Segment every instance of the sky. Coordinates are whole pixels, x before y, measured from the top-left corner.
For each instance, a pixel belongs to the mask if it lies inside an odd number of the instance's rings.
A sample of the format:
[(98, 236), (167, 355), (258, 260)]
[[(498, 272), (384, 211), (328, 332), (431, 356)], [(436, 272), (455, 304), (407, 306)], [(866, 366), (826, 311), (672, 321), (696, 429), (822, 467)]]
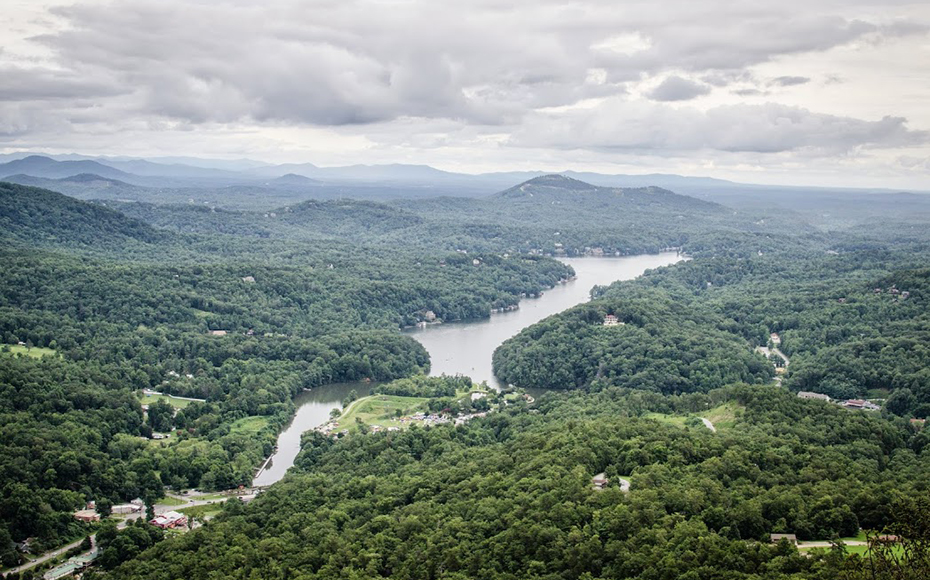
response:
[(930, 2), (795, 0), (744, 2), (728, 0), (579, 1), (403, 0), (137, 0), (113, 1), (2, 0), (4, 17), (0, 22), (0, 153), (23, 151), (104, 155), (248, 158), (269, 162), (309, 162), (324, 166), (363, 163), (413, 163), (469, 173), (509, 170), (582, 171), (703, 175), (746, 182), (930, 189)]

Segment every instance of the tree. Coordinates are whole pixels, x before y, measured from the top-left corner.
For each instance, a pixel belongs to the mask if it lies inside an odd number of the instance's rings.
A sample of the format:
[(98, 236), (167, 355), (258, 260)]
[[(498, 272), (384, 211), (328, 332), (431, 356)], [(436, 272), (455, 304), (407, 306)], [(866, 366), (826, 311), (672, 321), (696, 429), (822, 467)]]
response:
[(906, 415), (911, 412), (916, 405), (916, 398), (911, 390), (907, 388), (893, 390), (885, 402), (884, 408), (890, 412), (900, 416)]
[(163, 399), (158, 399), (150, 404), (148, 408), (148, 421), (153, 431), (162, 432), (170, 431), (173, 423), (174, 409), (168, 402)]
[(101, 498), (96, 501), (96, 510), (99, 515), (103, 519), (109, 518), (112, 512), (113, 503), (107, 498)]
[(930, 498), (923, 496), (913, 499), (903, 499), (896, 501), (893, 510), (893, 521), (883, 533), (872, 532), (868, 533), (869, 551), (866, 557), (852, 557), (846, 566), (845, 580), (924, 580), (930, 577)]

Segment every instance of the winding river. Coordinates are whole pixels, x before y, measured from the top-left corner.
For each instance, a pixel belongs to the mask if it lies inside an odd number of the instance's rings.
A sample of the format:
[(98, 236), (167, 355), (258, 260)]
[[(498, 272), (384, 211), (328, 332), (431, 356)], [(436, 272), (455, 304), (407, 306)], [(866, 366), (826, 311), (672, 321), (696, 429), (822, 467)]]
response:
[[(497, 346), (523, 329), (545, 318), (588, 300), (590, 289), (596, 285), (606, 285), (615, 281), (633, 279), (649, 269), (676, 263), (684, 258), (675, 252), (623, 257), (586, 258), (562, 258), (563, 262), (573, 267), (578, 278), (546, 291), (541, 298), (521, 300), (519, 310), (494, 314), (488, 319), (479, 321), (434, 325), (406, 331), (414, 338), (423, 344), (429, 353), (431, 361), (431, 374), (468, 375), (476, 382), (487, 381), (488, 385), (497, 388), (501, 386), (492, 371), (492, 355)], [(255, 477), (254, 486), (267, 486), (281, 479), (293, 463), (299, 450), (302, 433), (326, 422), (332, 409), (342, 407), (342, 401), (354, 389), (360, 397), (368, 394), (370, 386), (364, 383), (341, 383), (318, 388), (298, 395), (294, 401), (298, 408), (294, 418), (279, 436), (276, 451), (262, 471)]]

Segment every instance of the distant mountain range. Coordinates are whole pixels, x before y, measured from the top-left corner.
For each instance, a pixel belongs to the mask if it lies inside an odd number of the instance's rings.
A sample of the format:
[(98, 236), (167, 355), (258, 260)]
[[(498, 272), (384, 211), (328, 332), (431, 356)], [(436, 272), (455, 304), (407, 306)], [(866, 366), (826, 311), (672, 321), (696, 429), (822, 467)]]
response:
[[(87, 198), (90, 194), (73, 191), (80, 188), (74, 176), (87, 174), (121, 182), (121, 187), (143, 187), (164, 190), (248, 188), (249, 195), (261, 197), (268, 190), (307, 191), (305, 198), (357, 197), (371, 199), (383, 199), (403, 197), (450, 196), (484, 197), (514, 185), (552, 172), (528, 171), (470, 174), (447, 172), (425, 165), (392, 164), (382, 165), (353, 165), (341, 167), (322, 167), (309, 163), (270, 165), (246, 159), (231, 161), (189, 158), (136, 159), (117, 157), (90, 157), (74, 154), (57, 156), (16, 153), (0, 155), (0, 179), (27, 183), (27, 177), (45, 179), (68, 179), (71, 189), (68, 193)], [(627, 188), (657, 187), (684, 194), (727, 203), (735, 197), (742, 199), (752, 198), (753, 203), (769, 203), (779, 196), (795, 197), (814, 191), (822, 194), (873, 193), (888, 193), (894, 190), (753, 185), (712, 178), (664, 174), (632, 175), (566, 171), (559, 174), (604, 187)], [(53, 187), (47, 183), (28, 183), (45, 187)], [(88, 183), (100, 181), (85, 177)]]
[(58, 161), (48, 157), (34, 155), (0, 164), (0, 178), (18, 174), (51, 179), (65, 178), (81, 174), (93, 174), (106, 178), (128, 180), (134, 178), (130, 174), (110, 166), (94, 161), (89, 160), (71, 161)]

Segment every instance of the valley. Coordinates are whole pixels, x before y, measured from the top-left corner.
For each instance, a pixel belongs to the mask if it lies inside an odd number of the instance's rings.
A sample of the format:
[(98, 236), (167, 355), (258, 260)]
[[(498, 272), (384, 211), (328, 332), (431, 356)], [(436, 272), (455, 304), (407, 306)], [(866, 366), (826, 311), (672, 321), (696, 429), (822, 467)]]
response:
[[(369, 577), (438, 577), (440, 569), (471, 578), (558, 571), (562, 577), (645, 577), (656, 568), (670, 577), (707, 567), (752, 579), (763, 568), (799, 578), (831, 578), (848, 561), (765, 543), (769, 534), (794, 534), (806, 544), (893, 528), (904, 513), (920, 513), (929, 465), (922, 421), (930, 410), (926, 302), (930, 243), (925, 229), (893, 228), (854, 212), (827, 224), (741, 202), (742, 210), (653, 187), (601, 188), (566, 176), (541, 176), (484, 196), (284, 201), (270, 195), (258, 209), (253, 193), (226, 190), (228, 205), (100, 200), (92, 202), (18, 184), (0, 184), (5, 267), (0, 299), (0, 387), (4, 388), (0, 456), (6, 474), (0, 517), (12, 544), (32, 537), (37, 553), (69, 545), (102, 525), (78, 522), (71, 514), (91, 499), (116, 504), (136, 499), (152, 507), (187, 489), (216, 493), (259, 485), (264, 491), (247, 504), (229, 501), (198, 529), (155, 536), (129, 527), (104, 535), (99, 562), (86, 575), (116, 578), (288, 577), (298, 568), (319, 579), (350, 569)], [(880, 412), (853, 410), (795, 396), (807, 390), (836, 399), (883, 399)], [(776, 366), (762, 354), (775, 332), (790, 365), (775, 383)], [(17, 551), (6, 551), (4, 565), (21, 564)], [(600, 473), (607, 479), (603, 489), (590, 487)]]

